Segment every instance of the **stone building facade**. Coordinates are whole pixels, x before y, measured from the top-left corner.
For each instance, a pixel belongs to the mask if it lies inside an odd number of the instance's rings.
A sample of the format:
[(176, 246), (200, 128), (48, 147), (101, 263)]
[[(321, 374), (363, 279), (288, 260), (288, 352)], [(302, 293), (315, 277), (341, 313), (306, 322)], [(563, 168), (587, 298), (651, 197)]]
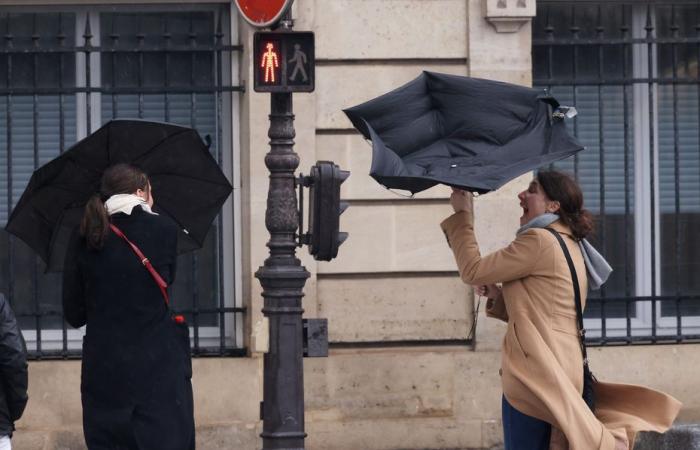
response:
[[(492, 79), (525, 85), (532, 85), (532, 19), (536, 11), (536, 0), (296, 0), (292, 10), (296, 29), (316, 32), (316, 92), (294, 95), (295, 150), (301, 157), (300, 171), (305, 172), (316, 160), (332, 160), (353, 174), (343, 185), (342, 196), (351, 206), (341, 217), (341, 228), (351, 234), (333, 262), (315, 262), (303, 248), (298, 253), (311, 276), (306, 284), (304, 301), (305, 317), (328, 318), (331, 345), (329, 358), (305, 359), (305, 381), (307, 448), (312, 450), (487, 449), (502, 442), (500, 414), (499, 346), (505, 327), (480, 315), (474, 341), (467, 340), (477, 302), (470, 288), (460, 282), (452, 256), (438, 225), (450, 212), (448, 188), (436, 187), (408, 199), (382, 188), (368, 176), (371, 150), (341, 111), (404, 84), (425, 70)], [(253, 93), (251, 52), (254, 30), (239, 17), (232, 2), (219, 2), (228, 13), (231, 43), (243, 46), (230, 60), (231, 72), (246, 89), (243, 93), (234, 92), (226, 114), (232, 139), (222, 150), (236, 192), (226, 207), (230, 222), (222, 230), (236, 247), (223, 271), (228, 292), (245, 310), (238, 333), (245, 356), (198, 357), (193, 362), (198, 447), (252, 450), (260, 448), (259, 404), (262, 399), (262, 354), (266, 347), (260, 285), (253, 275), (267, 255), (265, 220), (268, 174), (263, 158), (268, 149), (269, 95)], [(30, 362), (30, 403), (13, 440), (16, 449), (82, 448), (79, 360), (50, 360)], [(650, 385), (670, 393), (685, 402), (680, 421), (700, 421), (700, 400), (694, 368), (700, 366), (700, 354), (694, 345), (596, 347), (590, 350), (591, 365), (600, 378)], [(476, 200), (477, 232), (483, 253), (507, 244), (517, 228), (520, 211), (516, 197), (532, 176), (526, 175), (495, 192)], [(15, 11), (51, 10), (64, 4), (56, 0), (0, 1), (0, 7)], [(118, 0), (100, 2), (103, 7), (117, 8), (134, 3)], [(165, 6), (166, 2), (143, 2), (153, 9)], [(84, 7), (92, 2), (76, 0), (70, 4)], [(187, 5), (208, 5), (215, 2), (187, 2)]]

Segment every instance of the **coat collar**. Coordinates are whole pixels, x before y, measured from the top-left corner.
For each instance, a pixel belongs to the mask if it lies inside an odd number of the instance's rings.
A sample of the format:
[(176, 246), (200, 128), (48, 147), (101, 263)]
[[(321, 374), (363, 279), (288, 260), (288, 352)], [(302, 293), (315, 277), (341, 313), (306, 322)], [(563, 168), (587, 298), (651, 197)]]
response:
[(570, 228), (564, 224), (560, 219), (548, 226), (561, 234), (565, 234), (573, 239), (574, 237)]

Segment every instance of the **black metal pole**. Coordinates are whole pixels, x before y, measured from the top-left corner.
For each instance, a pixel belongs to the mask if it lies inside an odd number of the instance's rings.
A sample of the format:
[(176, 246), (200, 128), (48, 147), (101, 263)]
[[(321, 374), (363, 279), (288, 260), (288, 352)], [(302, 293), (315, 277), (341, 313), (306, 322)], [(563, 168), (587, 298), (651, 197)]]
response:
[(295, 135), (291, 93), (272, 93), (269, 136), (271, 149), (264, 159), (270, 173), (270, 181), (267, 201), (266, 226), (271, 236), (267, 244), (270, 254), (256, 274), (263, 288), (264, 305), (263, 314), (270, 319), (269, 352), (264, 357), (264, 399), (261, 411), (263, 422), (263, 450), (303, 450), (306, 434), (304, 430), (303, 351), (302, 299), (304, 286), (309, 274), (295, 255), (296, 248), (295, 235), (298, 224), (298, 216), (295, 180), (295, 171), (299, 164), (299, 158), (293, 149)]

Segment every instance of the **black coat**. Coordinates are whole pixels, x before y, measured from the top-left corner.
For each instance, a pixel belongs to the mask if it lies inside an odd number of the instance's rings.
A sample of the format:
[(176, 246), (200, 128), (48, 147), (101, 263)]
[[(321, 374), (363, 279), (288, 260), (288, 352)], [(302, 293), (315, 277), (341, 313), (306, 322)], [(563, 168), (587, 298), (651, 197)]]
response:
[(11, 435), (14, 429), (14, 422), (21, 417), (28, 401), (27, 391), (28, 383), (28, 371), (26, 355), (26, 346), (14, 314), (4, 296), (0, 293), (0, 375), (2, 383), (0, 391), (0, 435)]
[[(194, 425), (189, 360), (162, 294), (152, 277), (126, 242), (110, 230), (100, 251), (88, 249), (85, 241), (76, 234), (69, 248), (64, 269), (63, 302), (66, 320), (75, 328), (87, 324), (83, 344), (83, 361), (81, 379), (84, 434), (89, 448), (131, 448), (184, 449), (193, 447)], [(174, 281), (177, 243), (177, 228), (169, 219), (144, 212), (140, 207), (135, 207), (130, 216), (119, 212), (110, 219), (145, 255), (168, 284)]]

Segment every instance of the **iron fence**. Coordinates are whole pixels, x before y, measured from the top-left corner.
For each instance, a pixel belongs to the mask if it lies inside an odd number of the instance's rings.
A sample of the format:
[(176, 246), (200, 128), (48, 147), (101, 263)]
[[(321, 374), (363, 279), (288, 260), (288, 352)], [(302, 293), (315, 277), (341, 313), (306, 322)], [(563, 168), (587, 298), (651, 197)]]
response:
[(584, 191), (586, 205), (597, 217), (597, 243), (615, 270), (605, 288), (590, 294), (586, 317), (590, 344), (685, 342), (696, 341), (700, 335), (700, 278), (695, 275), (700, 269), (700, 136), (700, 6), (697, 2), (627, 1), (539, 1), (533, 28), (533, 85), (549, 90), (562, 104), (576, 105), (579, 114), (569, 126), (587, 148), (570, 160), (554, 165), (574, 174)]
[[(202, 6), (168, 8), (127, 6), (117, 7), (32, 10), (28, 8), (0, 10), (0, 29), (4, 33), (0, 50), (0, 218), (4, 224), (33, 171), (112, 118), (136, 118), (165, 121), (193, 127), (206, 137), (213, 155), (231, 177), (234, 166), (232, 124), (236, 119), (236, 94), (244, 88), (234, 82), (241, 46), (229, 44), (236, 31), (230, 29), (227, 6)], [(194, 355), (244, 355), (242, 327), (245, 310), (236, 295), (236, 263), (233, 233), (233, 207), (227, 204), (213, 225), (202, 250), (179, 257), (177, 280), (171, 294), (173, 309), (185, 315), (190, 323)], [(80, 331), (67, 329), (62, 313), (60, 274), (45, 274), (43, 262), (20, 241), (2, 230), (0, 234), (0, 289), (7, 294), (23, 329), (32, 359), (80, 357)]]

